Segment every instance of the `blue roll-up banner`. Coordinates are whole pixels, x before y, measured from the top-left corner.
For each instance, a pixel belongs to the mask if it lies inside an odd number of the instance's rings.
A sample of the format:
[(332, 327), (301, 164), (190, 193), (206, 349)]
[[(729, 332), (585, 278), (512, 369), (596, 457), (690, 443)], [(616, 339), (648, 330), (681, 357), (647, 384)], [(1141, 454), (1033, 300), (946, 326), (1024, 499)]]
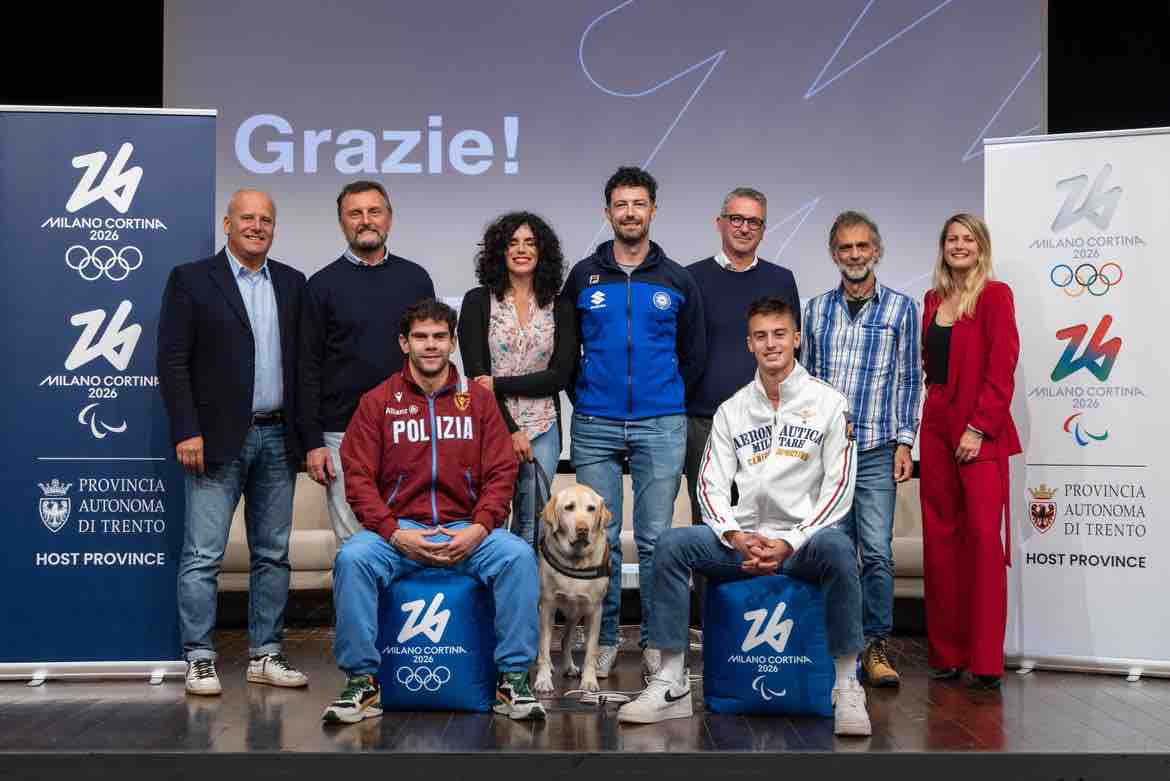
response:
[(157, 323), (164, 284), (173, 265), (212, 254), (215, 183), (215, 111), (0, 107), (0, 256), (6, 264), (3, 417), (6, 463), (0, 495), (6, 529), (0, 587), (5, 629), (0, 634), (0, 677), (172, 673), (181, 657), (176, 606), (176, 575), (183, 534), (183, 478), (173, 456), (155, 365)]

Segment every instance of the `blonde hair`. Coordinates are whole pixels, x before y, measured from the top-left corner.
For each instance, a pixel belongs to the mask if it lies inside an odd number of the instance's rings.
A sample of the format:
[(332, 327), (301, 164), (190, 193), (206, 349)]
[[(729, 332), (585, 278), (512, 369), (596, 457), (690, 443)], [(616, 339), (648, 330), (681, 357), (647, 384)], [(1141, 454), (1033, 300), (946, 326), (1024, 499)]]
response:
[[(993, 279), (990, 232), (984, 221), (977, 216), (965, 213), (959, 213), (948, 218), (944, 224), (939, 237), (939, 253), (933, 276), (933, 288), (943, 301), (956, 289), (960, 289), (957, 315), (957, 319), (973, 314), (978, 298), (989, 280)], [(967, 229), (974, 238), (979, 249), (976, 265), (961, 282), (954, 277), (945, 259), (945, 247), (947, 232), (951, 225), (956, 223)]]

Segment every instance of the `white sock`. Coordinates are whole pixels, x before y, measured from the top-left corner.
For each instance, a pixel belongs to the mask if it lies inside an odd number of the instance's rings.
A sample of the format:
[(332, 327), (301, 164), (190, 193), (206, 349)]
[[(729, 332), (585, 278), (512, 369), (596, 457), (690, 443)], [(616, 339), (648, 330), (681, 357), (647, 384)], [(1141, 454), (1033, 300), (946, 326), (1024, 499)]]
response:
[(860, 654), (835, 656), (836, 679), (835, 688), (848, 688), (851, 681), (856, 683), (857, 679), (856, 670)]
[(661, 650), (661, 665), (658, 675), (663, 678), (676, 682), (681, 682), (685, 673), (686, 652), (682, 650), (676, 651)]

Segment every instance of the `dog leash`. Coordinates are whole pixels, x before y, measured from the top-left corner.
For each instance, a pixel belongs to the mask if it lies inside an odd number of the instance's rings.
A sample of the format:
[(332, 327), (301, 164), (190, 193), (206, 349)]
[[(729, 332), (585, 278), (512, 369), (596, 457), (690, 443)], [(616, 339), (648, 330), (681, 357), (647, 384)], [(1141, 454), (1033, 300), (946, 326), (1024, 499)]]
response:
[(602, 565), (585, 569), (577, 569), (557, 560), (549, 549), (541, 532), (541, 517), (544, 505), (551, 499), (551, 482), (539, 462), (534, 460), (532, 464), (534, 471), (533, 509), (534, 525), (533, 547), (538, 557), (542, 556), (557, 572), (572, 578), (584, 580), (592, 580), (610, 577), (612, 570), (610, 564), (610, 547), (607, 539), (605, 549), (605, 553)]

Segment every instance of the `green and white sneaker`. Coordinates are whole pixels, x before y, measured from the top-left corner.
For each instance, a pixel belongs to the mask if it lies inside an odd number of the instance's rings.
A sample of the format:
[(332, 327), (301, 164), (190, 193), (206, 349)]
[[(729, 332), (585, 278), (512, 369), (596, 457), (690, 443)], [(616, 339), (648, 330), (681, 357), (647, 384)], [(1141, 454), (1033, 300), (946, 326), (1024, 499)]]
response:
[(337, 699), (326, 708), (323, 714), (323, 721), (327, 723), (357, 723), (365, 719), (382, 715), (380, 696), (380, 687), (371, 675), (362, 675), (350, 676), (345, 687)]
[(546, 716), (545, 708), (537, 701), (529, 685), (527, 670), (522, 672), (500, 672), (497, 681), (496, 701), (492, 708), (495, 713), (509, 716), (512, 720), (544, 720)]

